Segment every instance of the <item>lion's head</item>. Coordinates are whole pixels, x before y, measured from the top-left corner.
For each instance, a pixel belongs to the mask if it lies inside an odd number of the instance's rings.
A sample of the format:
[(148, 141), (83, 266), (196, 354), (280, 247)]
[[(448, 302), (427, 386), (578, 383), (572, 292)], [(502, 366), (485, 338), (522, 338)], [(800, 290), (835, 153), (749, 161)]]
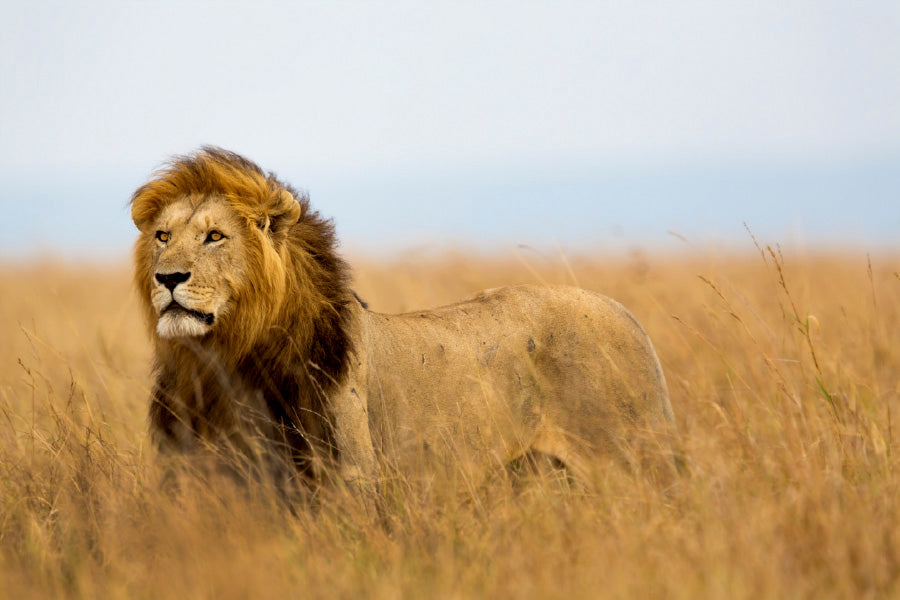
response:
[(329, 288), (342, 289), (344, 274), (343, 264), (333, 253), (333, 226), (309, 209), (308, 199), (243, 157), (218, 148), (205, 147), (195, 154), (173, 159), (132, 195), (132, 217), (141, 234), (135, 246), (136, 282), (154, 338), (161, 344), (192, 340), (215, 345), (227, 355), (238, 357), (250, 352), (274, 328), (299, 323), (301, 331), (292, 331), (296, 343), (303, 343), (303, 324), (315, 323), (316, 312), (329, 303)]

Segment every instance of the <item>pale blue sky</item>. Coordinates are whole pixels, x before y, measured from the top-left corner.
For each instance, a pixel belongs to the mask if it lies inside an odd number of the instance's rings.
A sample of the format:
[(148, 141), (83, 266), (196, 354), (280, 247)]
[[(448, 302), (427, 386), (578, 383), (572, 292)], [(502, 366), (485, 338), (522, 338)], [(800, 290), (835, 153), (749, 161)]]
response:
[(804, 241), (811, 244), (896, 245), (900, 224), (900, 2), (357, 2), (120, 2), (4, 3), (0, 39), (0, 204), (4, 214), (0, 250), (7, 259), (44, 251), (111, 256), (126, 252), (134, 235), (125, 206), (129, 195), (164, 158), (210, 142), (238, 151), (311, 193), (315, 208), (336, 219), (346, 247), (371, 251), (472, 241), (485, 248), (520, 243), (582, 247), (655, 246), (678, 243), (665, 230), (673, 230), (695, 239), (744, 244), (743, 220), (773, 241)]

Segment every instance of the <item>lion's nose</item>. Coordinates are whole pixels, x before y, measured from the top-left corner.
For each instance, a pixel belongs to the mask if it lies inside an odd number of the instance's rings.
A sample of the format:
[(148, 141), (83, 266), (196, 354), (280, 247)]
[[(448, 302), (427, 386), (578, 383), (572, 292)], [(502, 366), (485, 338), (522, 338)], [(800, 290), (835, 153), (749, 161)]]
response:
[(191, 273), (175, 272), (173, 273), (156, 273), (155, 278), (159, 283), (163, 285), (172, 292), (177, 285), (186, 281), (190, 278)]

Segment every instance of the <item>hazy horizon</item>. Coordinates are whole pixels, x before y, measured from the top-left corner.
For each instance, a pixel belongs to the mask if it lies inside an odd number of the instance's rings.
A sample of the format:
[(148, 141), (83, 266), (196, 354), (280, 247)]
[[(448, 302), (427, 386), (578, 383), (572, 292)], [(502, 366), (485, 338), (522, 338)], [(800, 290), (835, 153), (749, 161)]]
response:
[[(900, 161), (886, 160), (838, 166), (797, 168), (769, 167), (704, 169), (679, 167), (640, 170), (550, 172), (542, 173), (502, 167), (494, 172), (437, 172), (412, 175), (395, 171), (356, 177), (312, 176), (306, 185), (289, 170), (278, 175), (310, 194), (313, 208), (335, 222), (344, 252), (389, 256), (415, 251), (470, 250), (499, 253), (522, 243), (542, 250), (561, 249), (572, 252), (667, 251), (692, 248), (752, 249), (745, 223), (762, 242), (805, 247), (812, 250), (849, 246), (874, 251), (900, 248)], [(14, 225), (0, 243), (3, 259), (67, 257), (73, 253), (93, 259), (126, 259), (137, 232), (130, 220), (128, 197), (147, 175), (125, 171), (106, 181), (102, 172), (73, 179), (64, 175), (58, 182), (49, 178), (34, 188), (26, 181), (17, 189), (7, 183), (6, 194), (21, 201), (9, 207)]]

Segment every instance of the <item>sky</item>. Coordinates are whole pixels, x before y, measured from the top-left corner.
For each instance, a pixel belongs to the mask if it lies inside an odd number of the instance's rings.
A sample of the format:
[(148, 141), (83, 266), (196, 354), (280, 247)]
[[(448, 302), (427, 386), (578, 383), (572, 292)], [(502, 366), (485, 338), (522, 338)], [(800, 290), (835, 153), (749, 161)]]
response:
[(683, 242), (671, 231), (698, 244), (750, 245), (744, 222), (766, 241), (821, 246), (898, 247), (900, 240), (900, 9), (898, 2), (338, 2), (4, 2), (0, 51), (0, 257), (14, 260), (36, 255), (125, 257), (136, 234), (127, 206), (130, 195), (166, 158), (211, 143), (239, 152), (310, 194), (314, 208), (335, 220), (345, 248), (366, 252), (472, 246), (489, 249), (521, 244), (579, 249), (664, 248)]

